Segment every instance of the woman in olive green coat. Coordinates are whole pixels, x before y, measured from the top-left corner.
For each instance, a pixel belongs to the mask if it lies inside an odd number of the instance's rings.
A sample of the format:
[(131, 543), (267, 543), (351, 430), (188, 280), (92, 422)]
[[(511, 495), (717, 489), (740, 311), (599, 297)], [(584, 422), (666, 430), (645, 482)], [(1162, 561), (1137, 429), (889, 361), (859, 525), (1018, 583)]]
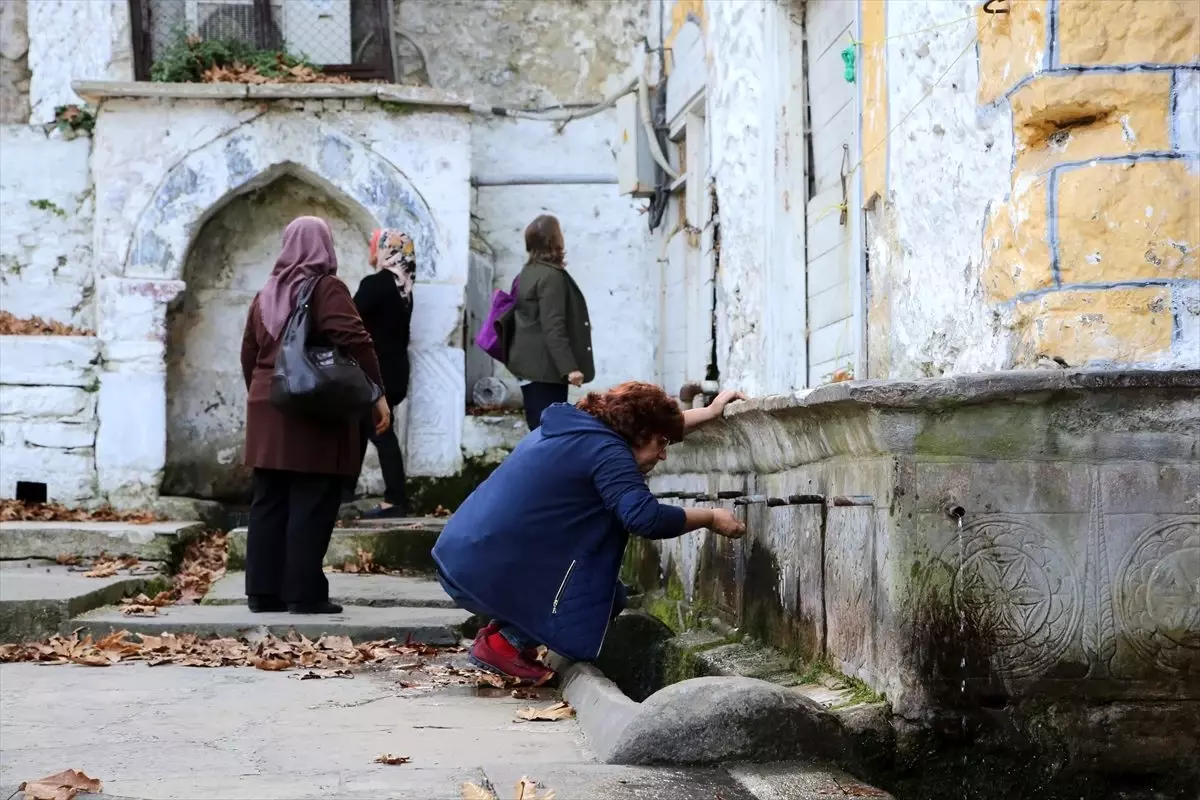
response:
[(565, 269), (565, 244), (559, 221), (551, 215), (543, 215), (536, 218), (524, 231), (528, 259), (518, 278), (517, 297), (513, 311), (512, 336), (507, 365), (521, 383), (526, 419), (531, 431), (540, 425), (542, 412), (552, 404), (567, 401), (569, 386), (580, 386), (594, 379), (594, 369), (590, 323), (586, 301), (580, 289)]

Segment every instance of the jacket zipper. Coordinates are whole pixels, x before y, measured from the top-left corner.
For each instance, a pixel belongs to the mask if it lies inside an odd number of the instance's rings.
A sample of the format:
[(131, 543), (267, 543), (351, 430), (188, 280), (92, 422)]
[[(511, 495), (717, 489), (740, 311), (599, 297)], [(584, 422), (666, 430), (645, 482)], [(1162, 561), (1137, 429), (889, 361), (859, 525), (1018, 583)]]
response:
[(573, 560), (569, 566), (553, 602), (552, 611), (552, 615), (556, 615), (558, 610), (559, 604), (568, 582), (576, 565), (577, 561)]
[[(596, 653), (597, 659), (602, 650), (609, 629), (613, 620), (610, 610), (606, 623), (604, 631), (602, 635), (601, 641)], [(610, 609), (613, 601), (615, 601), (616, 590), (615, 587), (610, 603)]]

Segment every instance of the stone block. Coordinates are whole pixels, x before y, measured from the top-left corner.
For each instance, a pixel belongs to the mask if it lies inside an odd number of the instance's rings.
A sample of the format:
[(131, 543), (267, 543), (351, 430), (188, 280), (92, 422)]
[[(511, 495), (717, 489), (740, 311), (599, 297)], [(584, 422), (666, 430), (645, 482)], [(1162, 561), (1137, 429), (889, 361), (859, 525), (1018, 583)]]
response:
[(1165, 286), (1121, 289), (1060, 291), (1017, 306), (1017, 346), (1016, 363), (1032, 363), (1039, 354), (1061, 358), (1071, 365), (1115, 363), (1128, 364), (1149, 364), (1170, 352), (1173, 334), (1170, 289)]
[(52, 561), (20, 560), (0, 562), (0, 642), (24, 642), (38, 640), (58, 632), (60, 626), (73, 616), (106, 605), (116, 605), (121, 598), (142, 592), (157, 575), (117, 576), (106, 578), (86, 578), (81, 571), (73, 571)]
[(165, 376), (161, 374), (127, 374), (107, 372), (102, 375), (98, 403), (99, 427), (96, 440), (96, 463), (101, 490), (105, 492), (126, 491), (140, 482), (143, 489), (156, 494), (159, 474), (165, 462), (166, 448), (166, 413)]
[[(374, 562), (390, 569), (433, 571), (435, 565), (430, 554), (444, 525), (444, 520), (420, 519), (411, 521), (393, 520), (394, 525), (335, 528), (323, 562), (328, 566), (342, 566), (349, 562), (358, 562), (360, 550), (371, 554)], [(244, 569), (248, 530), (244, 528), (237, 528), (230, 532), (228, 540), (228, 565), (230, 569)]]
[[(370, 606), (377, 607), (456, 608), (455, 603), (446, 594), (439, 581), (432, 577), (412, 577), (385, 575), (361, 575), (342, 573), (327, 574), (330, 587), (330, 600), (343, 605)], [(245, 572), (229, 572), (212, 586), (202, 602), (208, 605), (240, 605), (246, 603), (245, 584)]]
[(0, 336), (0, 384), (7, 386), (68, 386), (92, 388), (96, 383), (95, 366), (99, 359), (100, 342), (92, 337), (28, 336)]
[(464, 372), (464, 354), (461, 349), (449, 347), (424, 347), (410, 349), (412, 370), (406, 457), (406, 466), (409, 474), (419, 476), (443, 476), (456, 474), (462, 465), (462, 422), (466, 405), (466, 392)]
[(1200, 152), (1200, 70), (1180, 70), (1175, 73), (1175, 81), (1173, 127), (1173, 140), (1175, 149), (1184, 153), (1193, 153)]
[(10, 442), (11, 428), (7, 425), (0, 425), (4, 440), (0, 448), (0, 497), (11, 498), (15, 496), (16, 486), (19, 481), (46, 483), (48, 499), (53, 502), (77, 503), (95, 500), (96, 470), (94, 452), (91, 447), (68, 450), (33, 446), (26, 443), (22, 437)]
[(1152, 160), (1129, 163), (1099, 163), (1058, 172), (1057, 196), (1058, 262), (1063, 284), (1128, 281), (1143, 279), (1194, 279), (1200, 272), (1200, 162), (1194, 159)]
[(1172, 74), (1167, 72), (1117, 74), (1103, 73), (1039, 76), (1015, 91), (1010, 98), (1017, 154), (1015, 173), (1033, 175), (1065, 162), (1079, 162), (1102, 156), (1116, 156), (1148, 151), (1167, 151), (1171, 149)]
[(1197, 56), (1196, 43), (1200, 38), (1200, 7), (1188, 3), (1158, 2), (1111, 2), (1107, 0), (1069, 0), (1059, 4), (1057, 16), (1057, 65), (1074, 66), (1137, 64), (1182, 64), (1195, 63)]
[(828, 508), (825, 534), (824, 573), (827, 635), (826, 639), (827, 653), (840, 670), (852, 676), (868, 676), (875, 667), (875, 621), (873, 611), (876, 590), (875, 543), (876, 516), (874, 507)]
[(104, 278), (98, 282), (97, 293), (99, 327), (98, 334), (105, 342), (128, 341), (164, 342), (166, 338), (166, 317), (167, 307), (186, 287), (185, 282), (174, 280), (156, 280)]
[(5, 385), (0, 394), (0, 416), (10, 416), (18, 418), (50, 418), (86, 421), (95, 418), (96, 393), (78, 387), (62, 386), (31, 386)]
[(205, 526), (197, 522), (159, 522), (144, 524), (113, 522), (66, 522), (0, 521), (0, 559), (54, 559), (62, 553), (93, 559), (102, 555), (132, 555), (144, 560), (167, 562), (172, 560), (172, 553), (184, 545), (188, 539), (202, 532)]
[(462, 453), (466, 459), (478, 458), (491, 462), (498, 462), (514, 449), (529, 431), (522, 416), (513, 414), (490, 416), (465, 416), (463, 423)]
[(414, 302), (410, 347), (445, 347), (461, 341), (462, 319), (464, 299), (463, 286), (456, 284), (435, 284), (417, 283), (414, 289)]
[(248, 96), (252, 99), (333, 99), (374, 97), (379, 89), (376, 85), (360, 83), (342, 84), (317, 84), (272, 84), (250, 85), (248, 89)]
[(1044, 61), (1046, 48), (1046, 19), (1048, 0), (1012, 0), (1008, 14), (992, 15), (984, 13), (981, 6), (977, 12), (979, 67), (978, 101), (982, 104), (993, 102), (1000, 98), (1022, 79), (1041, 69)]
[(36, 423), (28, 422), (20, 425), (20, 434), (28, 445), (39, 448), (68, 450), (89, 449), (94, 448), (96, 425), (92, 420), (84, 423), (50, 423), (46, 422)]
[(991, 300), (999, 302), (1010, 300), (1020, 294), (1051, 286), (1054, 282), (1048, 232), (1048, 178), (1041, 177), (1018, 181), (1006, 201), (997, 205), (989, 215), (983, 238), (984, 262), (982, 281)]

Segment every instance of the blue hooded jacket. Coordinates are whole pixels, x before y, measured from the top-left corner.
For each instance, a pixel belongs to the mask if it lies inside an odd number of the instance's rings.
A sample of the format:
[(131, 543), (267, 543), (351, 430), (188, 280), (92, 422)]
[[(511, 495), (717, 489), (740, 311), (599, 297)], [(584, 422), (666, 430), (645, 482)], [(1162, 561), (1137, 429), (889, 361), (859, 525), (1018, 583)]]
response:
[(440, 536), (431, 554), (445, 577), (480, 609), (542, 641), (548, 648), (576, 661), (597, 658), (612, 614), (622, 560), (629, 533), (649, 538), (672, 538), (684, 533), (685, 510), (659, 503), (650, 492), (628, 443), (600, 420), (568, 404), (552, 404), (543, 414), (541, 427), (526, 436), (498, 468), (458, 508)]

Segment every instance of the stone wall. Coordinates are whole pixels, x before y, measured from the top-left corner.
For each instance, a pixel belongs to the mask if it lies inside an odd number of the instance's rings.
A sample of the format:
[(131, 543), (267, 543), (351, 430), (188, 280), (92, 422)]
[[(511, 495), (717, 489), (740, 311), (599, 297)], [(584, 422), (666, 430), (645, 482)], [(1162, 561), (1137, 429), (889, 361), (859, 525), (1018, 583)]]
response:
[[(765, 398), (727, 412), (726, 420), (696, 432), (651, 474), (651, 487), (670, 502), (730, 507), (748, 523), (746, 538), (734, 542), (704, 533), (666, 542), (637, 541), (642, 584), (652, 587), (678, 586), (686, 598), (750, 636), (805, 659), (824, 658), (885, 694), (896, 713), (912, 721), (958, 724), (959, 714), (998, 708), (1012, 719), (1041, 704), (1039, 742), (1060, 735), (1087, 745), (1100, 768), (1163, 770), (1200, 744), (1194, 722), (1200, 696), (1194, 677), (1200, 667), (1200, 583), (1200, 451), (1200, 372), (1061, 371), (993, 373), (949, 379), (828, 386), (804, 396)], [(1127, 750), (1128, 738), (1160, 724), (1178, 738), (1155, 752)]]
[(867, 3), (885, 9), (884, 48), (864, 43), (864, 68), (882, 68), (887, 79), (865, 89), (865, 107), (883, 107), (884, 114), (864, 118), (865, 146), (878, 142), (888, 157), (865, 194), (879, 193), (881, 201), (871, 213), (870, 375), (895, 377), (1028, 366), (1053, 359), (1073, 365), (1195, 366), (1200, 355), (1200, 262), (1195, 251), (1200, 240), (1200, 102), (1194, 98), (1200, 66), (1200, 11), (1188, 4), (1162, 0), (1126, 4), (1080, 0), (1013, 0), (1009, 14), (988, 15), (974, 3)]
[(0, 227), (0, 310), (10, 311), (20, 317), (37, 316), (91, 330), (96, 327), (91, 299), (94, 287), (91, 256), (93, 208), (92, 187), (88, 165), (92, 140), (86, 137), (65, 141), (57, 134), (48, 134), (40, 127), (0, 125)]
[(23, 124), (28, 121), (30, 113), (29, 95), (30, 87), (30, 75), (28, 63), (29, 40), (27, 22), (27, 0), (11, 0), (0, 4), (0, 124)]
[(11, 497), (19, 481), (45, 484), (48, 497), (53, 501), (88, 504), (96, 500), (96, 416), (100, 343), (95, 337), (0, 336), (0, 453), (0, 486), (4, 497)]
[(133, 79), (132, 36), (128, 0), (35, 0), (28, 4), (28, 66), (31, 72), (30, 97), (33, 123), (53, 122), (57, 106), (81, 103), (80, 97), (72, 90), (72, 82), (83, 80), (104, 80), (127, 81)]

